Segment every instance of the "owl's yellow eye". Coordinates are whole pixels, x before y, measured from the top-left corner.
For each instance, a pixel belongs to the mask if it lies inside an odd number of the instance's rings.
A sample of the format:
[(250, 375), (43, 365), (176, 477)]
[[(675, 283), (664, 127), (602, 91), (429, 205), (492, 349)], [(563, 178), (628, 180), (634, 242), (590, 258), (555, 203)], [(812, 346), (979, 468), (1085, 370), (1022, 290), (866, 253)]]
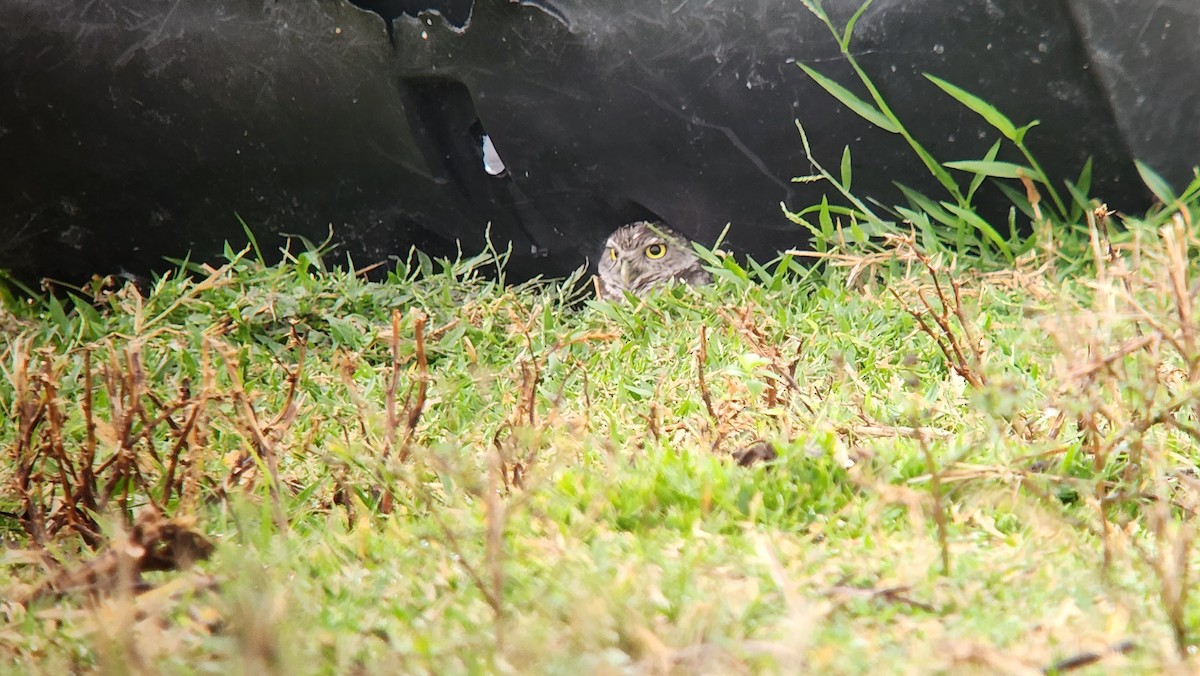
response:
[(648, 259), (660, 259), (666, 254), (666, 246), (657, 242), (656, 244), (652, 244), (645, 249), (645, 254)]
[(617, 253), (615, 249), (611, 247), (607, 249), (607, 253), (608, 257), (612, 260), (617, 260)]

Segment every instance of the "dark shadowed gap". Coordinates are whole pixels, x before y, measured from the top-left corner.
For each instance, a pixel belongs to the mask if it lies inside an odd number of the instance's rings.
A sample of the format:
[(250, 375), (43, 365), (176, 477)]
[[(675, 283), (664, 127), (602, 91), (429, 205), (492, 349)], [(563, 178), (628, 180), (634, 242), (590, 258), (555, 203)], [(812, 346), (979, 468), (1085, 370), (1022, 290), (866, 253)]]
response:
[(394, 43), (394, 34), (393, 21), (402, 16), (417, 18), (423, 12), (436, 13), (457, 30), (465, 29), (470, 19), (474, 0), (347, 0), (352, 4), (362, 9), (376, 13), (384, 19), (389, 39)]
[[(457, 202), (482, 224), (490, 222), (500, 231), (524, 234), (524, 241), (514, 240), (514, 244), (527, 248), (531, 257), (545, 256), (544, 249), (528, 231), (521, 215), (521, 204), (528, 203), (505, 168), (500, 153), (504, 147), (501, 139), (496, 140), (499, 147), (497, 151), (479, 117), (469, 90), (462, 82), (445, 78), (420, 77), (400, 79), (398, 88), (403, 106), (410, 119), (411, 128), (415, 130), (430, 170), (457, 193)], [(489, 156), (487, 145), (497, 154)]]

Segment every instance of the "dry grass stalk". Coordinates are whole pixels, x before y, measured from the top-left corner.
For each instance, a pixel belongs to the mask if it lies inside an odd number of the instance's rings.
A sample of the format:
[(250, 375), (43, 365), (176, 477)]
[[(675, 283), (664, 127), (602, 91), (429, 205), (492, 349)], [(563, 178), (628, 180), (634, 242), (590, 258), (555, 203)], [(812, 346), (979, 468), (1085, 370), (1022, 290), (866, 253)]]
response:
[(283, 437), (298, 417), (299, 403), (297, 395), (299, 383), (304, 367), (306, 344), (293, 329), (291, 339), (297, 350), (297, 363), (295, 368), (288, 373), (288, 391), (283, 404), (278, 412), (269, 422), (263, 423), (255, 410), (250, 396), (247, 392), (237, 368), (239, 361), (232, 347), (209, 338), (210, 345), (221, 354), (227, 377), (232, 387), (231, 395), (238, 414), (238, 420), (249, 442), (249, 450), (242, 453), (234, 464), (223, 486), (223, 492), (235, 485), (247, 469), (255, 464), (265, 467), (268, 479), (268, 491), (271, 503), (273, 518), (281, 532), (288, 530), (288, 520), (282, 504), (281, 486), (279, 474), (279, 447)]
[(1117, 555), (1115, 513), (1127, 520), (1130, 509), (1141, 517), (1154, 540), (1153, 547), (1123, 537), (1158, 580), (1160, 602), (1181, 658), (1186, 656), (1190, 638), (1186, 617), (1194, 536), (1190, 515), (1197, 511), (1196, 487), (1185, 476), (1196, 469), (1193, 461), (1167, 452), (1172, 435), (1181, 435), (1194, 446), (1200, 442), (1200, 387), (1200, 350), (1196, 343), (1196, 290), (1192, 287), (1189, 261), (1196, 243), (1181, 215), (1159, 230), (1155, 239), (1146, 242), (1135, 236), (1131, 246), (1114, 247), (1107, 232), (1110, 213), (1102, 206), (1088, 215), (1090, 245), (1095, 272), (1092, 307), (1069, 309), (1047, 325), (1064, 359), (1059, 363), (1062, 383), (1054, 408), (1076, 411), (1076, 424), (1081, 436), (1081, 448), (1092, 460), (1095, 524), (1077, 525), (1095, 533), (1102, 543), (1106, 570)]
[(1041, 197), (1034, 181), (1022, 173), (1019, 178), (1026, 192), (1026, 198), (1030, 205), (1033, 212), (1033, 219), (1032, 226), (1037, 237), (1042, 258), (1046, 263), (1047, 271), (1053, 275), (1057, 258), (1057, 252), (1056, 241), (1054, 237), (1054, 224), (1050, 219), (1044, 216), (1040, 208)]
[(701, 325), (699, 344), (696, 354), (698, 387), (710, 421), (710, 428), (714, 436), (710, 446), (714, 451), (719, 448), (721, 442), (728, 433), (722, 419), (715, 410), (712, 397), (705, 376), (705, 372), (708, 356), (707, 327)]
[[(799, 355), (790, 361), (785, 359), (780, 349), (765, 333), (760, 326), (766, 319), (761, 312), (755, 317), (753, 307), (745, 306), (734, 312), (728, 311), (724, 308), (718, 308), (717, 312), (738, 334), (751, 350), (765, 361), (776, 378), (769, 381), (766, 393), (766, 407), (775, 408), (781, 402), (776, 381), (784, 383), (789, 391), (798, 394), (801, 389), (795, 378), (796, 368), (800, 361)], [(809, 405), (801, 399), (801, 402), (810, 413), (815, 413)], [(797, 355), (802, 348), (798, 347), (796, 351)]]
[(698, 383), (703, 403), (709, 416), (712, 420), (714, 425), (716, 425), (718, 418), (712, 404), (712, 398), (705, 380), (705, 371), (707, 359), (707, 326), (701, 326), (699, 347), (697, 353), (697, 375)]
[[(401, 463), (408, 459), (413, 438), (427, 402), (428, 385), (431, 379), (429, 374), (424, 331), (428, 318), (424, 311), (414, 310), (410, 313), (413, 321), (414, 341), (417, 363), (417, 372), (405, 397), (404, 412), (404, 420), (405, 432), (398, 456)], [(393, 341), (393, 380), (398, 369), (398, 348)], [(394, 409), (389, 414), (389, 427), (388, 438), (394, 438)], [(390, 386), (388, 395), (394, 402), (394, 389)], [(398, 325), (394, 314), (393, 319), (393, 327)]]
[[(911, 232), (906, 234), (884, 233), (882, 237), (882, 251), (867, 253), (849, 253), (825, 252), (791, 249), (782, 252), (791, 256), (821, 260), (834, 267), (849, 268), (845, 285), (853, 288), (861, 276), (893, 261), (901, 261), (911, 268), (912, 263), (917, 262), (915, 242), (915, 233)], [(839, 245), (843, 252), (854, 249), (842, 241)], [(839, 226), (838, 232), (841, 236), (842, 230)]]
[(983, 345), (963, 305), (961, 286), (953, 273), (945, 273), (946, 283), (949, 287), (949, 293), (942, 281), (943, 269), (925, 254), (913, 248), (911, 256), (925, 268), (931, 282), (935, 302), (931, 302), (926, 289), (919, 287), (914, 291), (922, 309), (913, 308), (894, 288), (888, 290), (900, 302), (903, 309), (916, 320), (920, 329), (933, 340), (951, 368), (974, 387), (981, 388), (987, 385), (987, 378), (983, 368), (985, 356)]
[[(8, 351), (13, 364), (4, 373), (14, 389), (17, 436), (9, 452), (15, 467), (12, 489), (21, 507), (14, 517), (21, 521), (34, 546), (44, 546), (63, 529), (76, 533), (92, 548), (104, 541), (94, 517), (115, 508), (131, 524), (134, 502), (145, 502), (161, 511), (175, 496), (183, 499), (187, 484), (178, 469), (193, 452), (203, 424), (208, 394), (195, 395), (186, 381), (171, 401), (154, 393), (149, 386), (142, 358), (147, 338), (134, 339), (121, 346), (111, 340), (82, 347), (82, 367), (72, 382), (63, 382), (64, 373), (47, 350), (35, 350), (28, 339), (17, 338)], [(84, 439), (71, 442), (68, 427), (81, 418)], [(167, 446), (160, 449), (155, 441), (166, 429)], [(98, 389), (108, 405), (101, 411), (96, 406)], [(72, 398), (79, 404), (75, 411), (65, 408)], [(195, 503), (183, 500), (182, 507)]]

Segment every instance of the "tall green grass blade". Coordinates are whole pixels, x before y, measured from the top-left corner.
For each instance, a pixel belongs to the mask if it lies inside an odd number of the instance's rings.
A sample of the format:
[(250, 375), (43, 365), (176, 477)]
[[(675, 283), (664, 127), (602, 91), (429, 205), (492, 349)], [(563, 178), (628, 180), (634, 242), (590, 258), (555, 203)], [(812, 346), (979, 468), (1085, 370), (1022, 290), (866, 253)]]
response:
[(77, 295), (71, 294), (70, 299), (74, 307), (74, 312), (81, 322), (81, 334), (89, 334), (89, 329), (98, 330), (103, 326), (104, 321), (100, 314), (89, 300)]
[(1183, 191), (1179, 198), (1181, 202), (1190, 203), (1200, 196), (1200, 171), (1194, 168), (1193, 171), (1195, 175), (1193, 179)]
[(902, 184), (896, 184), (914, 209), (927, 213), (938, 222), (951, 227), (957, 227), (958, 219), (941, 207), (938, 203), (922, 194)]
[(1072, 182), (1066, 180), (1065, 185), (1072, 199), (1071, 208), (1068, 214), (1068, 222), (1076, 222), (1080, 220), (1084, 212), (1089, 209), (1089, 199), (1086, 193), (1077, 188)]
[(886, 117), (879, 109), (863, 100), (843, 86), (813, 69), (801, 63), (796, 64), (818, 84), (829, 93), (861, 117), (882, 130), (892, 133), (900, 133), (900, 128), (891, 120)]
[(62, 338), (67, 339), (71, 337), (71, 323), (61, 302), (52, 294), (48, 294), (46, 303), (49, 321), (59, 330), (59, 334)]
[(1151, 191), (1165, 206), (1174, 203), (1177, 199), (1169, 183), (1150, 167), (1139, 160), (1135, 160), (1135, 165), (1144, 183)]
[(821, 176), (835, 187), (850, 204), (859, 209), (861, 217), (877, 222), (881, 219), (860, 199), (847, 189), (813, 156), (805, 128), (798, 118), (795, 123), (801, 138), (802, 146), (805, 156), (813, 167), (817, 169)]
[[(971, 202), (978, 189), (989, 174), (982, 172), (976, 172), (970, 184), (966, 195), (968, 203)], [(997, 140), (989, 149), (982, 161), (984, 163), (994, 163), (996, 157), (1000, 148), (1001, 141)]]
[(773, 277), (773, 275), (766, 266), (763, 265), (752, 259), (746, 259), (751, 268), (754, 276), (757, 280), (757, 282), (769, 286)]
[(1036, 173), (1030, 167), (1001, 161), (955, 161), (944, 163), (947, 167), (975, 174), (979, 176), (1000, 178), (1017, 179), (1023, 177), (1036, 179)]
[(245, 234), (255, 253), (256, 261), (261, 265), (265, 265), (265, 259), (255, 236), (249, 226), (239, 214), (235, 212), (235, 216), (238, 222), (241, 226)]
[(818, 211), (818, 220), (820, 227), (820, 234), (827, 242), (834, 242), (835, 229), (833, 219), (830, 212), (830, 207), (827, 196), (823, 196)]
[(852, 190), (852, 177), (851, 154), (849, 145), (845, 145), (843, 152), (840, 167), (840, 175), (842, 186), (846, 191)]
[(996, 247), (1006, 259), (1011, 262), (1014, 258), (1012, 250), (1008, 242), (985, 220), (972, 210), (948, 203), (942, 202), (943, 206), (962, 219), (962, 221), (976, 231), (980, 233)]
[(1064, 182), (1072, 199), (1072, 206), (1068, 215), (1068, 222), (1076, 222), (1082, 217), (1084, 212), (1090, 209), (1089, 193), (1091, 189), (1093, 166), (1093, 159), (1089, 156), (1077, 180), (1073, 184), (1069, 181)]
[(858, 244), (865, 244), (870, 240), (870, 235), (863, 228), (857, 219), (850, 219), (850, 231), (853, 241)]
[(1011, 120), (992, 105), (963, 89), (926, 72), (924, 76), (957, 101), (980, 116), (1004, 136), (1015, 144), (1029, 163), (1030, 172), (1027, 177), (1043, 184), (1059, 215), (1065, 217), (1067, 212), (1066, 205), (1051, 184), (1047, 176), (1023, 142), (1027, 132), (1039, 123), (1036, 120), (1018, 129)]
[(978, 97), (963, 89), (931, 74), (925, 72), (924, 76), (956, 100), (985, 119), (992, 126), (1008, 139), (1017, 141), (1017, 130), (1013, 122), (1006, 116), (994, 107)]
[(1026, 134), (1033, 128), (1041, 124), (1039, 120), (1035, 120), (1017, 129), (1013, 142), (1018, 146), (1022, 145)]
[(847, 30), (838, 31), (819, 2), (812, 0), (801, 0), (801, 4), (826, 25), (847, 61), (862, 84), (868, 91), (874, 104), (867, 103), (851, 93), (843, 87), (805, 66), (799, 65), (816, 81), (837, 97), (839, 93), (849, 98), (842, 101), (862, 116), (886, 131), (900, 134), (930, 172), (956, 201), (963, 205), (968, 203), (956, 181), (943, 166), (904, 128), (866, 72), (862, 69), (854, 55), (849, 49), (849, 39), (853, 26), (872, 2), (868, 0), (852, 17)]
[(22, 282), (11, 274), (7, 269), (0, 269), (0, 281), (5, 285), (10, 286), (15, 288), (30, 298), (35, 298), (39, 295), (31, 287)]
[(748, 274), (733, 256), (722, 258), (721, 267), (709, 271), (718, 277), (728, 279), (738, 284), (748, 282), (750, 279)]
[(844, 28), (841, 36), (840, 45), (843, 49), (847, 49), (855, 27), (858, 21), (861, 17), (873, 3), (874, 0), (865, 0), (859, 7), (851, 17)]
[(934, 253), (944, 250), (942, 240), (930, 220), (929, 215), (925, 212), (897, 206), (897, 212), (909, 223), (915, 228), (921, 239), (922, 248), (927, 252)]
[(1025, 193), (1009, 185), (1002, 183), (997, 183), (996, 185), (1013, 205), (1030, 219), (1034, 219), (1036, 215)]
[(789, 253), (785, 253), (777, 260), (772, 278), (771, 279), (768, 288), (774, 291), (780, 290), (788, 274), (793, 273), (797, 273), (802, 274), (805, 279), (812, 273), (812, 270), (805, 269), (795, 264), (793, 255)]
[(828, 16), (823, 7), (820, 0), (800, 0), (800, 3), (810, 11), (810, 12), (825, 24), (833, 36), (835, 40), (839, 40), (839, 33)]

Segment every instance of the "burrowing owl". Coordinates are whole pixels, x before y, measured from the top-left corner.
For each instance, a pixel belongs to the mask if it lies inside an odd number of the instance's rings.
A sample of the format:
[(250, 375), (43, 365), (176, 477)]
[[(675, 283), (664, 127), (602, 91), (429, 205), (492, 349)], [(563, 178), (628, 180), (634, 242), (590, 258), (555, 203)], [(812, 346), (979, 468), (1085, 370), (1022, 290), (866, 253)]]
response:
[(690, 241), (659, 223), (647, 221), (639, 221), (619, 228), (607, 240), (598, 266), (601, 297), (612, 300), (624, 299), (623, 291), (628, 291), (636, 296), (644, 296), (649, 289), (676, 281), (691, 285), (710, 283), (711, 278), (691, 246)]

